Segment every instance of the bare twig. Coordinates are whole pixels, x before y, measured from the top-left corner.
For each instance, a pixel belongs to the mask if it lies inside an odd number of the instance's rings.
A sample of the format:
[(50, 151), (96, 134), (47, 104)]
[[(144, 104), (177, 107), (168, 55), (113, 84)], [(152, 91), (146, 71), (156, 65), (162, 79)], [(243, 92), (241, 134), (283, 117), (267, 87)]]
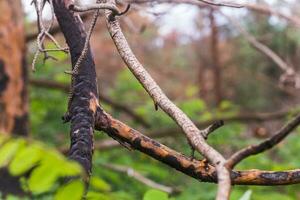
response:
[(294, 69), (281, 59), (275, 52), (265, 45), (261, 43), (252, 35), (248, 32), (240, 25), (238, 21), (231, 17), (227, 15), (226, 15), (222, 12), (221, 12), (226, 18), (230, 20), (231, 24), (233, 24), (240, 32), (250, 44), (262, 53), (268, 57), (285, 72), (289, 74), (294, 73)]
[(124, 166), (117, 165), (113, 164), (101, 163), (102, 167), (103, 165), (104, 167), (114, 171), (124, 173), (138, 181), (148, 186), (165, 192), (170, 194), (179, 192), (178, 189), (163, 185), (152, 180), (144, 176), (143, 175), (132, 168)]
[[(35, 5), (35, 9), (37, 14), (37, 21), (39, 34), (37, 36), (37, 45), (38, 49), (35, 54), (33, 59), (32, 66), (32, 70), (35, 71), (35, 67), (37, 60), (38, 57), (40, 53), (44, 53), (44, 63), (48, 58), (56, 59), (48, 54), (48, 52), (55, 51), (62, 51), (66, 53), (68, 52), (68, 48), (66, 47), (61, 47), (57, 41), (55, 39), (49, 32), (53, 25), (55, 17), (54, 16), (54, 11), (53, 4), (52, 0), (48, 0), (47, 2), (49, 2), (51, 10), (52, 17), (50, 21), (49, 25), (46, 29), (42, 20), (42, 14), (44, 6), (46, 2), (45, 0), (40, 0), (42, 1), (36, 0), (31, 1)], [(46, 38), (46, 36), (55, 44), (56, 48), (54, 49), (45, 49), (44, 44), (44, 42)]]
[[(236, 4), (232, 4), (237, 6), (228, 6), (231, 7), (246, 8), (246, 9), (268, 15), (273, 15), (286, 20), (292, 24), (298, 27), (300, 27), (300, 19), (299, 17), (294, 15), (292, 16), (289, 15), (279, 11), (280, 10), (275, 10), (270, 6), (252, 3), (240, 3)], [(178, 3), (195, 5), (201, 7), (206, 7), (208, 6), (216, 8), (216, 6), (212, 5), (211, 2), (213, 3), (215, 2), (209, 1), (210, 3), (199, 0), (127, 0), (127, 2), (138, 4), (147, 3), (173, 3), (180, 4)]]
[(108, 3), (99, 3), (97, 4), (92, 4), (80, 6), (73, 4), (71, 4), (69, 5), (69, 9), (74, 11), (77, 12), (85, 12), (93, 10), (96, 10), (107, 9), (114, 13), (114, 15), (116, 15), (120, 16), (126, 13), (127, 13), (130, 8), (130, 4), (128, 4), (128, 5), (124, 11), (119, 11), (119, 10), (116, 6), (116, 5)]
[[(39, 33), (39, 30), (38, 32), (34, 32), (26, 34), (26, 43), (31, 42), (36, 39)], [(59, 33), (60, 33), (60, 28), (57, 23), (54, 23), (52, 27), (49, 31), (49, 34), (53, 36), (54, 36)], [(84, 13), (80, 15), (80, 16), (83, 21), (87, 21), (85, 20), (88, 19), (91, 15), (91, 13)]]
[(153, 99), (156, 105), (157, 105), (165, 112), (181, 127), (183, 131), (194, 148), (207, 158), (216, 166), (218, 173), (219, 185), (218, 190), (217, 199), (228, 199), (231, 186), (229, 174), (228, 170), (224, 167), (225, 161), (224, 157), (218, 152), (207, 144), (202, 134), (203, 131), (199, 130), (189, 118), (174, 104), (170, 101), (150, 75), (144, 68), (134, 55), (127, 42), (125, 37), (122, 32), (118, 22), (116, 18), (112, 16), (112, 12), (107, 10), (106, 15), (106, 20), (108, 29), (111, 36), (122, 58), (128, 67), (143, 86), (148, 93)]
[(215, 6), (222, 6), (229, 7), (238, 8), (242, 8), (243, 6), (243, 5), (231, 2), (217, 2), (206, 0), (197, 0), (206, 4), (207, 4)]
[(241, 3), (241, 5), (250, 10), (265, 14), (269, 15), (273, 15), (286, 20), (289, 22), (290, 22), (298, 27), (300, 27), (300, 18), (297, 16), (291, 16), (277, 10), (272, 9), (272, 7), (270, 6), (258, 4), (250, 3)]
[(260, 143), (256, 145), (252, 145), (240, 150), (231, 156), (228, 160), (226, 165), (231, 169), (237, 164), (247, 157), (261, 153), (269, 149), (270, 149), (279, 143), (290, 133), (300, 124), (300, 115), (296, 117), (286, 125), (278, 131), (275, 135)]
[(212, 124), (205, 129), (204, 129), (202, 134), (205, 139), (207, 139), (210, 134), (211, 133), (215, 131), (217, 129), (224, 125), (224, 121), (222, 120), (218, 120), (220, 121), (217, 121)]
[(278, 55), (272, 50), (268, 47), (260, 42), (252, 35), (248, 32), (240, 25), (238, 21), (231, 17), (225, 14), (219, 10), (219, 12), (229, 20), (240, 32), (244, 37), (253, 47), (266, 56), (274, 62), (284, 73), (280, 78), (281, 82), (285, 82), (285, 77), (288, 77), (293, 78), (294, 87), (296, 88), (300, 87), (300, 79), (299, 75), (295, 72), (294, 68), (287, 63)]

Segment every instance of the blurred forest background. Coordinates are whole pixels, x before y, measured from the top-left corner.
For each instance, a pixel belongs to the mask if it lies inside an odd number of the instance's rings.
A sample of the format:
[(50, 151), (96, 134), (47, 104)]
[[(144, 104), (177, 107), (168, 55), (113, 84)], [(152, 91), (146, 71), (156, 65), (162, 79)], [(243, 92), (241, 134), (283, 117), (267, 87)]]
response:
[[(299, 83), (284, 73), (276, 63), (258, 50), (249, 42), (241, 28), (256, 39), (256, 41), (270, 48), (297, 73), (300, 62), (300, 2), (296, 0), (243, 1), (266, 6), (299, 20), (297, 24), (278, 16), (271, 15), (246, 8), (220, 8), (223, 14), (210, 8), (186, 4), (139, 4), (121, 19), (121, 24), (136, 55), (170, 98), (203, 129), (209, 121), (216, 119), (225, 119), (225, 126), (219, 129), (209, 138), (208, 142), (227, 156), (246, 145), (253, 144), (274, 134), (292, 115), (300, 110)], [(11, 104), (11, 110), (0, 107), (0, 119), (3, 132), (7, 130), (14, 135), (23, 135), (27, 138), (0, 136), (0, 167), (7, 166), (9, 174), (21, 175), (41, 159), (53, 159), (34, 178), (21, 178), (21, 187), (31, 193), (31, 197), (17, 197), (14, 188), (3, 188), (4, 181), (0, 181), (2, 194), (12, 193), (6, 199), (52, 199), (55, 192), (60, 189), (59, 176), (65, 176), (69, 165), (73, 164), (75, 175), (78, 166), (65, 160), (57, 152), (67, 152), (69, 144), (69, 124), (63, 124), (61, 119), (67, 108), (67, 95), (70, 76), (64, 73), (70, 66), (69, 55), (62, 52), (49, 53), (58, 60), (48, 59), (44, 64), (42, 54), (38, 58), (36, 64), (36, 72), (31, 72), (31, 65), (37, 48), (36, 39), (37, 28), (34, 7), (30, 5), (30, 0), (25, 0), (21, 3), (17, 0), (12, 1), (0, 0), (0, 30), (10, 25), (9, 34), (0, 36), (0, 91), (7, 89), (4, 82), (7, 78), (4, 73), (5, 58), (12, 71), (15, 85), (21, 84), (8, 95), (0, 98), (0, 103)], [(95, 146), (93, 171), (88, 199), (127, 200), (140, 199), (207, 200), (215, 198), (216, 188), (214, 184), (199, 182), (158, 162), (139, 152), (129, 151), (120, 146), (105, 134), (95, 131)], [(190, 148), (185, 138), (174, 122), (160, 110), (155, 111), (152, 101), (121, 60), (107, 31), (104, 20), (100, 18), (90, 41), (96, 63), (100, 96), (100, 102), (109, 113), (140, 131), (185, 154), (190, 155)], [(237, 169), (251, 169), (274, 170), (293, 169), (299, 167), (300, 131), (298, 130), (271, 151), (250, 158), (238, 165)], [(276, 199), (285, 200), (300, 199), (299, 185), (274, 187), (234, 186), (231, 199)], [(65, 44), (60, 31), (52, 30), (59, 43)], [(33, 155), (30, 161), (21, 159), (20, 153)], [(88, 25), (91, 18), (90, 14), (85, 14), (82, 19)], [(14, 122), (9, 121), (9, 115), (18, 116)], [(11, 69), (23, 65), (23, 71)], [(60, 171), (59, 175), (50, 173), (56, 169)], [(13, 48), (7, 54), (6, 48)], [(46, 14), (44, 21), (50, 20)], [(47, 45), (50, 49), (53, 44)]]

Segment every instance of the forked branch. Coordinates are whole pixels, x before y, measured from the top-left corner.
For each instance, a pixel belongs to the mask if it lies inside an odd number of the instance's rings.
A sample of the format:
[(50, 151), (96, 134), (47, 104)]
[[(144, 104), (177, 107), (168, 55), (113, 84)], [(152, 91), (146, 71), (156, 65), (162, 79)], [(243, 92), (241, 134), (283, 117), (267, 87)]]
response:
[[(97, 112), (95, 124), (95, 129), (106, 133), (111, 137), (122, 143), (125, 143), (133, 149), (137, 150), (181, 172), (202, 182), (218, 183), (216, 168), (205, 160), (192, 159), (146, 136), (134, 129), (114, 118), (102, 110), (101, 109)], [(300, 183), (300, 169), (284, 171), (267, 171), (257, 170), (238, 171), (231, 171), (230, 176), (233, 184), (238, 185), (260, 185), (264, 186), (277, 185), (287, 185)]]
[(111, 11), (106, 11), (106, 20), (108, 29), (111, 36), (117, 48), (121, 57), (128, 67), (148, 93), (152, 98), (156, 105), (162, 109), (166, 113), (179, 125), (185, 134), (189, 142), (196, 151), (200, 152), (204, 156), (209, 159), (212, 164), (216, 166), (218, 174), (219, 184), (218, 190), (217, 199), (228, 199), (231, 185), (230, 180), (229, 174), (228, 170), (224, 167), (225, 161), (223, 156), (213, 148), (207, 144), (204, 137), (203, 138), (204, 131), (199, 130), (192, 121), (188, 118), (186, 114), (181, 111), (172, 101), (170, 101), (150, 75), (145, 69), (135, 56), (130, 48), (124, 35), (117, 19)]
[(275, 135), (256, 145), (251, 145), (237, 152), (230, 157), (227, 162), (227, 167), (231, 169), (237, 164), (248, 157), (254, 155), (256, 155), (270, 149), (279, 143), (289, 135), (300, 123), (300, 115), (296, 117), (291, 121), (279, 130)]

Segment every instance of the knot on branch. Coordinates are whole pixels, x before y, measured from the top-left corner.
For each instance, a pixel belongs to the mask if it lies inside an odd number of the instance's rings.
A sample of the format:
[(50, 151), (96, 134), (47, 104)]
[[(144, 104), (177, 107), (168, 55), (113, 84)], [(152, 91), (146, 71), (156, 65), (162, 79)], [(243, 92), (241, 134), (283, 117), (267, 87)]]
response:
[(108, 116), (102, 108), (98, 106), (95, 114), (95, 127), (97, 127), (97, 129), (104, 130), (106, 130), (111, 127), (111, 121)]

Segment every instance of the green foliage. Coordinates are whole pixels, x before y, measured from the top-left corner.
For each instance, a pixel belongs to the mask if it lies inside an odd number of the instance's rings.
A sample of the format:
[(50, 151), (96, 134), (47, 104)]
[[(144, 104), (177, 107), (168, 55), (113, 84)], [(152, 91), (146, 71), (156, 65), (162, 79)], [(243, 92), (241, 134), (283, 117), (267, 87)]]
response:
[(14, 141), (9, 141), (4, 144), (0, 150), (0, 167), (4, 167), (5, 166), (10, 162), (13, 157), (17, 152), (20, 149), (24, 146), (25, 141), (22, 139), (18, 139)]
[(79, 180), (75, 180), (65, 185), (60, 188), (59, 189), (55, 195), (55, 200), (64, 200), (68, 199), (77, 200), (81, 200), (84, 193), (84, 184)]
[(147, 191), (144, 196), (143, 199), (144, 200), (168, 200), (169, 198), (168, 199), (168, 194), (164, 192), (157, 190), (152, 189), (152, 190)]
[(107, 192), (111, 191), (111, 187), (108, 183), (101, 179), (96, 177), (91, 177), (90, 182), (90, 187), (91, 187), (96, 190), (98, 191)]
[(21, 150), (20, 151), (14, 158), (10, 164), (9, 166), (9, 170), (12, 175), (17, 176), (23, 174), (27, 171), (34, 167), (38, 162), (41, 158), (43, 152), (41, 146), (36, 144), (37, 145), (34, 145), (28, 146)]
[[(0, 146), (0, 157), (1, 155), (0, 163), (1, 167), (7, 167), (11, 175), (21, 177), (20, 182), (25, 191), (32, 193), (34, 195), (38, 195), (47, 192), (55, 191), (58, 188), (59, 184), (58, 180), (68, 177), (76, 177), (73, 182), (58, 191), (58, 196), (66, 195), (65, 193), (69, 192), (71, 188), (77, 187), (78, 183), (81, 183), (80, 177), (83, 177), (83, 171), (80, 165), (73, 161), (68, 160), (58, 152), (45, 146), (38, 142), (34, 141), (27, 141), (23, 139), (11, 138), (5, 138), (5, 136), (0, 135), (1, 140), (4, 141)], [(83, 188), (80, 194), (80, 188), (78, 185), (78, 193), (74, 198), (80, 199), (83, 192)], [(24, 175), (30, 173), (29, 177)]]

